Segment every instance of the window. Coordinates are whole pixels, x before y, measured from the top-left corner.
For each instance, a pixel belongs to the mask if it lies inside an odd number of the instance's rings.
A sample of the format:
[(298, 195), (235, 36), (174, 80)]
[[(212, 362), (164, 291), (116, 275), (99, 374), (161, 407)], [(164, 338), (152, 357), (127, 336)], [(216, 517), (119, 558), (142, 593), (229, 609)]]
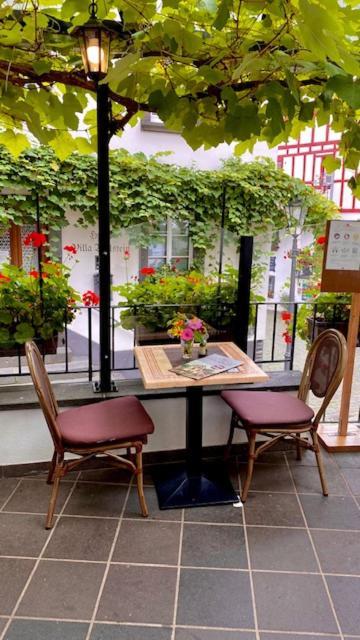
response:
[(147, 131), (159, 132), (168, 133), (178, 133), (178, 132), (167, 128), (157, 114), (153, 113), (146, 113), (143, 117), (141, 121), (141, 129)]
[(272, 256), (270, 257), (269, 266), (269, 271), (271, 272), (275, 272), (276, 270), (276, 256)]
[(34, 230), (34, 225), (26, 225), (20, 226), (13, 224), (8, 228), (0, 228), (0, 263), (8, 261), (12, 264), (19, 266), (23, 266), (27, 271), (32, 267), (37, 267), (37, 252), (34, 252), (33, 248), (24, 245), (24, 240), (27, 235)]
[(141, 267), (148, 266), (158, 268), (165, 264), (176, 265), (177, 269), (181, 270), (185, 270), (189, 269), (192, 257), (192, 250), (189, 235), (189, 228), (187, 223), (175, 221), (168, 219), (168, 221), (161, 223), (159, 231), (159, 237), (157, 241), (146, 249), (142, 251), (141, 262)]

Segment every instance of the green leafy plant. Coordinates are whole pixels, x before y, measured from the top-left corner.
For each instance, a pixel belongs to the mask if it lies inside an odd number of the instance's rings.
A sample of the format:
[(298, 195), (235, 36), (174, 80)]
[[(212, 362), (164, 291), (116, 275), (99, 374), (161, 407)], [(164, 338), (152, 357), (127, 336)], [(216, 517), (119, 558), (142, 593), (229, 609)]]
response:
[[(124, 300), (120, 303), (120, 307), (127, 307), (120, 312), (121, 325), (125, 328), (133, 328), (139, 323), (151, 330), (166, 330), (176, 312), (192, 315), (201, 316), (202, 320), (215, 328), (224, 328), (230, 326), (235, 314), (235, 305), (238, 285), (237, 270), (229, 265), (226, 266), (220, 280), (218, 274), (205, 275), (199, 271), (180, 272), (174, 267), (166, 265), (157, 270), (147, 266), (141, 270), (142, 280), (113, 287)], [(264, 300), (259, 296), (252, 295), (253, 299)]]
[[(45, 258), (37, 269), (33, 268), (28, 272), (21, 267), (7, 263), (0, 264), (0, 348), (10, 348), (23, 343), (30, 339), (45, 340), (53, 337), (75, 318), (76, 304), (80, 300), (80, 296), (69, 283), (70, 271), (70, 266)], [(27, 235), (24, 241), (24, 245), (33, 248), (33, 253), (39, 258), (44, 256), (47, 243), (47, 236), (43, 233), (36, 230)], [(92, 292), (86, 292), (81, 299), (86, 306), (99, 302), (97, 296)], [(75, 245), (68, 245), (63, 248), (67, 252), (69, 264), (75, 259), (76, 249)]]
[(69, 324), (74, 319), (76, 312), (76, 304), (81, 298), (68, 281), (70, 269), (63, 264), (52, 262), (43, 262), (41, 266), (41, 274), (36, 270), (32, 270), (28, 273), (22, 268), (8, 264), (0, 264), (0, 347), (5, 348), (25, 343), (29, 339), (40, 339), (45, 340), (52, 337), (63, 329), (65, 324)]
[[(121, 133), (126, 124), (134, 125), (143, 112), (156, 112), (169, 129), (179, 131), (192, 148), (236, 142), (236, 152), (240, 154), (247, 149), (252, 150), (257, 140), (263, 140), (272, 146), (299, 135), (307, 126), (331, 124), (333, 130), (342, 133), (339, 149), (348, 168), (356, 170), (360, 155), (360, 141), (358, 121), (360, 71), (358, 41), (355, 36), (358, 26), (358, 8), (355, 0), (332, 1), (328, 0), (277, 0), (260, 3), (253, 0), (199, 0), (165, 1), (160, 5), (154, 0), (131, 2), (127, 0), (109, 0), (98, 5), (98, 18), (119, 21), (119, 9), (123, 15), (124, 31), (113, 43), (113, 60), (105, 82), (109, 83), (112, 106), (112, 130)], [(62, 159), (75, 150), (90, 153), (95, 150), (96, 131), (94, 110), (89, 110), (81, 117), (89, 103), (88, 96), (96, 93), (96, 84), (83, 73), (79, 46), (71, 34), (72, 29), (88, 20), (88, 2), (40, 0), (24, 3), (2, 2), (0, 40), (0, 141), (16, 155), (29, 145), (28, 131), (42, 144), (49, 144)], [(359, 176), (349, 180), (353, 190), (359, 189)]]
[[(140, 246), (147, 246), (156, 241), (160, 226), (167, 217), (188, 224), (192, 243), (200, 259), (212, 247), (222, 219), (222, 195), (225, 188), (225, 228), (235, 235), (256, 235), (268, 229), (282, 229), (287, 225), (286, 206), (293, 197), (300, 196), (308, 208), (306, 225), (323, 225), (325, 220), (336, 215), (336, 206), (315, 190), (277, 168), (270, 159), (260, 159), (250, 163), (243, 163), (238, 159), (227, 160), (220, 170), (201, 170), (157, 162), (156, 157), (148, 158), (143, 154), (131, 154), (123, 150), (111, 152), (110, 166), (111, 227), (114, 235), (124, 228), (129, 229), (132, 242)], [(0, 226), (7, 228), (11, 222), (23, 224), (36, 222), (36, 197), (40, 199), (41, 224), (56, 230), (68, 224), (66, 214), (69, 209), (77, 213), (76, 223), (84, 227), (97, 223), (97, 178), (96, 157), (74, 154), (61, 161), (49, 147), (26, 150), (16, 161), (4, 147), (0, 147), (0, 192), (7, 193), (0, 198)]]

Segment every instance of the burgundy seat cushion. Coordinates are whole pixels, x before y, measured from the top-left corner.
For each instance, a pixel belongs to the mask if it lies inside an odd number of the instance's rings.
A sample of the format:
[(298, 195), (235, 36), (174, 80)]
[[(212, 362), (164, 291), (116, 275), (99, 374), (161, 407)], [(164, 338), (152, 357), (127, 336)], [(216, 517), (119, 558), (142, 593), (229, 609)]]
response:
[(222, 397), (238, 415), (245, 428), (249, 428), (253, 427), (269, 429), (272, 427), (289, 428), (299, 425), (307, 424), (311, 422), (314, 416), (314, 412), (301, 400), (284, 392), (248, 391), (237, 391), (225, 391), (221, 393)]
[(57, 422), (65, 445), (75, 447), (88, 446), (119, 441), (134, 440), (138, 439), (146, 442), (146, 436), (154, 431), (154, 424), (139, 400), (135, 397), (116, 398), (67, 410), (58, 415)]

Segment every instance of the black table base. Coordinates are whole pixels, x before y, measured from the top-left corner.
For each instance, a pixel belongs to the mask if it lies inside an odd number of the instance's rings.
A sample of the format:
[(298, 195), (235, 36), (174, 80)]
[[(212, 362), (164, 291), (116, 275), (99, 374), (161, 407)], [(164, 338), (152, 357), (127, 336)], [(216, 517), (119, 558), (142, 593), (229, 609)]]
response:
[(233, 488), (228, 476), (225, 463), (204, 463), (201, 458), (202, 450), (202, 402), (203, 388), (199, 386), (187, 387), (186, 438), (186, 463), (178, 464), (161, 465), (154, 474), (155, 485), (160, 509), (180, 508), (233, 503), (238, 502), (239, 499)]
[(211, 505), (226, 504), (238, 502), (239, 498), (235, 492), (229, 479), (225, 467), (219, 463), (215, 464), (202, 464), (199, 472), (195, 474), (188, 471), (186, 464), (176, 464), (162, 465), (156, 472), (154, 477), (157, 494), (160, 509), (182, 508), (189, 507), (197, 507)]

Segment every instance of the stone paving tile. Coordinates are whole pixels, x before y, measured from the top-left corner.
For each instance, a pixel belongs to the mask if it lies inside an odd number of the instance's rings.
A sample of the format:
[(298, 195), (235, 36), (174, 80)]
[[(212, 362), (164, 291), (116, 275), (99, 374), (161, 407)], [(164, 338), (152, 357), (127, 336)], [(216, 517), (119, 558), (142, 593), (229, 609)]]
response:
[(64, 513), (71, 515), (79, 515), (103, 517), (119, 517), (122, 511), (128, 488), (122, 485), (101, 483), (79, 482), (76, 486), (74, 491), (65, 509)]
[(99, 623), (94, 625), (90, 638), (90, 640), (171, 640), (172, 632), (171, 628), (157, 627), (132, 626), (104, 624)]
[[(22, 479), (19, 486), (12, 497), (6, 505), (6, 511), (16, 512), (47, 513), (52, 489), (52, 486), (47, 484), (45, 480), (33, 479)], [(60, 512), (72, 488), (72, 483), (65, 483), (61, 482), (58, 496), (56, 504), (55, 513)]]
[(131, 479), (132, 475), (130, 471), (126, 469), (116, 468), (111, 468), (109, 469), (92, 469), (81, 471), (80, 480), (85, 481), (105, 483), (115, 483), (128, 484)]
[(66, 562), (41, 560), (25, 593), (17, 611), (17, 615), (34, 617), (76, 619), (85, 620), (91, 617), (105, 569), (105, 565), (93, 563)]
[(247, 531), (251, 564), (252, 569), (261, 570), (292, 571), (305, 571), (318, 572), (318, 567), (309, 536), (305, 529), (297, 529), (273, 527), (256, 527), (248, 526)]
[(184, 566), (188, 566), (247, 569), (248, 567), (243, 527), (197, 524), (185, 523), (183, 533), (181, 563)]
[[(349, 469), (342, 469), (342, 473), (346, 480), (352, 493), (357, 496), (360, 496), (360, 468), (353, 468)], [(360, 459), (359, 462), (360, 465)]]
[(327, 594), (324, 587), (321, 576), (279, 573), (270, 573), (256, 572), (253, 576), (259, 628), (268, 630), (325, 633), (337, 633), (338, 631)]
[[(294, 493), (294, 486), (287, 466), (283, 465), (278, 465), (263, 463), (259, 465), (256, 461), (250, 487), (251, 491), (279, 492), (289, 492)], [(243, 486), (246, 476), (246, 465), (242, 464), (239, 465), (241, 481)]]
[(123, 520), (112, 558), (112, 561), (116, 561), (136, 563), (143, 563), (176, 565), (178, 561), (180, 534), (181, 524), (176, 522), (158, 522), (147, 519), (140, 520)]
[(333, 461), (337, 464), (339, 468), (343, 469), (354, 468), (358, 469), (360, 462), (360, 452), (356, 453), (344, 452), (333, 453), (331, 457)]
[(11, 558), (0, 558), (0, 574), (1, 578), (0, 583), (0, 614), (5, 615), (10, 615), (19, 597), (34, 566), (35, 560)]
[(180, 625), (251, 629), (254, 629), (254, 623), (249, 576), (248, 572), (241, 572), (221, 570), (181, 569), (177, 616), (176, 623)]
[[(308, 493), (321, 494), (322, 492), (319, 473), (317, 467), (301, 466), (302, 465), (297, 466), (293, 465), (291, 468), (296, 488), (299, 493)], [(329, 491), (329, 495), (337, 495), (346, 496), (351, 494), (339, 470), (335, 465), (331, 464), (326, 466), (325, 472)]]
[(12, 492), (18, 484), (18, 480), (14, 478), (4, 478), (0, 479), (0, 509), (2, 508), (5, 503), (8, 499)]
[(224, 505), (204, 507), (192, 508), (185, 509), (184, 518), (186, 522), (218, 523), (233, 524), (242, 524), (243, 518), (243, 508), (235, 507), (231, 504), (229, 505)]
[(37, 557), (41, 551), (49, 535), (49, 531), (45, 530), (44, 525), (44, 515), (8, 513), (0, 513), (0, 555), (5, 556), (20, 556)]
[(311, 533), (313, 539), (323, 572), (326, 573), (336, 573), (360, 575), (360, 533), (347, 531), (324, 531), (313, 529)]
[(6, 625), (8, 621), (8, 618), (0, 618), (0, 633), (2, 632)]
[[(156, 519), (177, 521), (181, 521), (181, 509), (177, 509), (159, 510), (156, 492), (154, 487), (145, 486), (144, 492), (149, 512), (149, 519)], [(124, 518), (143, 518), (141, 514), (138, 497), (137, 489), (134, 486), (130, 491), (124, 514)]]
[(305, 527), (304, 522), (298, 502), (295, 495), (271, 493), (253, 493), (250, 491), (244, 508), (247, 525), (286, 526), (290, 526)]
[(343, 633), (358, 635), (360, 634), (360, 577), (327, 576), (326, 579), (339, 621)]
[(66, 516), (60, 518), (49, 543), (45, 550), (44, 557), (49, 558), (103, 561), (107, 561), (117, 526), (117, 520), (94, 518), (83, 518)]
[(192, 628), (181, 629), (177, 628), (175, 635), (175, 640), (255, 640), (256, 637), (255, 632), (239, 631), (215, 630), (208, 629), (204, 630), (200, 629), (190, 629)]
[(323, 635), (319, 636), (319, 635), (304, 634), (278, 633), (272, 633), (260, 632), (260, 640), (340, 640), (341, 637), (338, 635), (330, 635), (332, 636)]
[(167, 625), (172, 624), (177, 572), (175, 568), (121, 565), (111, 565), (102, 594), (96, 617), (98, 621), (107, 621), (130, 622), (139, 624), (150, 623)]
[(309, 528), (346, 529), (360, 529), (360, 512), (354, 501), (351, 497), (343, 497), (331, 496), (325, 497), (321, 495), (300, 495), (301, 502)]
[(14, 619), (11, 623), (6, 633), (4, 640), (85, 640), (89, 625), (86, 623), (77, 623), (61, 621), (22, 619)]

